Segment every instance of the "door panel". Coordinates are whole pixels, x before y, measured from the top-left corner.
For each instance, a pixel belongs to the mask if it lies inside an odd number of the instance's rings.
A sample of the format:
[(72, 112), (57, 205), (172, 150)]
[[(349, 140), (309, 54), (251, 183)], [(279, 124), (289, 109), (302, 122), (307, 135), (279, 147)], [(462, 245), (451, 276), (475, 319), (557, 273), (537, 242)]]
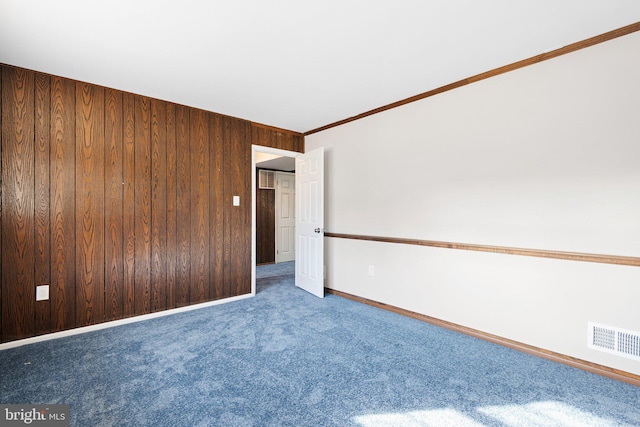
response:
[(295, 174), (283, 172), (276, 172), (276, 204), (275, 208), (276, 224), (276, 263), (291, 261), (295, 260)]
[(298, 214), (296, 220), (296, 240), (298, 244), (296, 252), (296, 269), (295, 282), (297, 286), (319, 297), (324, 297), (324, 280), (323, 276), (324, 264), (323, 256), (324, 226), (324, 148), (319, 148), (308, 153), (300, 155), (296, 158), (296, 205), (298, 209)]

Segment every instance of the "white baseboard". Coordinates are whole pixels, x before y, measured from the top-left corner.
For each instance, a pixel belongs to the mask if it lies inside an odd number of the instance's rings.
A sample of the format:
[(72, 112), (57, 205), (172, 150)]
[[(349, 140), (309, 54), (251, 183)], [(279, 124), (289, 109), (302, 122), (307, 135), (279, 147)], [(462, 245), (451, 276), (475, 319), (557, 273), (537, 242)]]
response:
[(204, 308), (245, 299), (256, 295), (252, 293), (236, 296), (208, 302), (181, 307), (142, 315), (105, 322), (98, 324), (57, 332), (37, 336), (9, 342), (0, 344), (0, 351), (25, 345), (76, 335), (100, 330), (123, 325), (144, 321), (152, 319)]

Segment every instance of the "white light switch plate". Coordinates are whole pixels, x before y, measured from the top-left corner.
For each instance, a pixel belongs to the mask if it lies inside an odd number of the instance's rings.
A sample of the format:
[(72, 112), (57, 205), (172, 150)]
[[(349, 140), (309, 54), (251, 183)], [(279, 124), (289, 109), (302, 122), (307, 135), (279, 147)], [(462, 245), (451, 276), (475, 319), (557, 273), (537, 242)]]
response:
[(233, 206), (240, 206), (240, 196), (233, 196)]
[(49, 285), (40, 285), (36, 287), (36, 301), (41, 301), (48, 300), (49, 298)]

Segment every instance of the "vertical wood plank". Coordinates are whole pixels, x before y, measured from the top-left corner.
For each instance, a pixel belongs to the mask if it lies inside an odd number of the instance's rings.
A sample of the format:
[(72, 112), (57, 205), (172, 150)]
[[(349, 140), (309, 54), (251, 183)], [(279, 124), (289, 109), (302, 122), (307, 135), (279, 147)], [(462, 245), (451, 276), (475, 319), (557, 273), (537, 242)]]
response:
[(261, 134), (261, 130), (262, 128), (255, 125), (253, 125), (252, 128), (252, 140), (254, 144), (262, 146), (269, 146), (262, 136)]
[(75, 327), (75, 170), (75, 82), (52, 76), (51, 81), (51, 163), (50, 167), (51, 177), (50, 203), (51, 215), (51, 283), (50, 294), (52, 314), (52, 330), (58, 331)]
[(125, 254), (123, 212), (124, 184), (123, 168), (124, 156), (124, 146), (123, 101), (122, 92), (106, 88), (105, 93), (105, 319), (110, 321), (124, 317), (124, 262)]
[(189, 304), (190, 274), (190, 238), (191, 232), (190, 221), (185, 221), (184, 218), (190, 218), (190, 178), (191, 174), (190, 170), (189, 139), (189, 109), (182, 106), (176, 106), (176, 133), (177, 155), (177, 200), (176, 204), (177, 216), (180, 219), (177, 224), (177, 264), (176, 281), (175, 302), (177, 307)]
[(146, 97), (136, 96), (135, 101), (135, 226), (135, 315), (150, 313), (151, 273), (151, 150), (150, 127), (150, 99)]
[(125, 247), (123, 292), (123, 313), (126, 318), (135, 315), (135, 286), (136, 264), (135, 251), (136, 247), (135, 236), (135, 123), (135, 103), (136, 96), (128, 93), (123, 93), (123, 100), (124, 134), (123, 173), (124, 181), (123, 196), (123, 232)]
[(167, 270), (166, 280), (167, 292), (167, 308), (174, 308), (176, 305), (176, 286), (177, 260), (176, 256), (177, 238), (177, 226), (178, 222), (177, 209), (177, 147), (176, 142), (175, 105), (171, 103), (167, 103), (166, 121), (167, 137), (167, 162), (166, 166), (167, 174), (167, 242), (166, 246)]
[(35, 194), (34, 182), (34, 73), (22, 69), (6, 68), (2, 74), (3, 81), (2, 106), (2, 207), (2, 249), (3, 278), (2, 301), (2, 340), (11, 340), (35, 335), (35, 296), (34, 275), (35, 261), (34, 236), (35, 232), (34, 209)]
[(190, 303), (206, 302), (209, 292), (209, 188), (209, 130), (208, 117), (203, 110), (190, 109), (190, 133), (191, 177), (191, 223), (192, 227), (191, 238), (191, 258)]
[(247, 122), (239, 120), (234, 120), (232, 131), (231, 146), (232, 146), (231, 159), (232, 166), (231, 171), (232, 193), (239, 196), (241, 201), (240, 206), (233, 207), (231, 224), (232, 284), (232, 295), (239, 295), (251, 292), (250, 279), (251, 258), (250, 254), (251, 228), (251, 193), (250, 172), (251, 168), (250, 151), (250, 144), (247, 140), (250, 129)]
[(104, 160), (104, 89), (93, 85), (77, 82), (76, 87), (76, 255), (76, 326), (83, 326), (103, 322), (104, 318)]
[(221, 298), (225, 295), (224, 284), (224, 211), (223, 204), (224, 182), (224, 170), (223, 166), (224, 150), (224, 132), (223, 127), (226, 120), (220, 115), (216, 114), (212, 114), (210, 118), (210, 123), (211, 127), (210, 132), (211, 147), (210, 166), (210, 183), (209, 190), (211, 227), (210, 232), (210, 281), (211, 285), (209, 298), (212, 300)]
[[(236, 294), (242, 286), (242, 270), (241, 266), (242, 260), (242, 234), (241, 230), (243, 222), (242, 207), (232, 207), (230, 218), (230, 273), (231, 277), (230, 286), (230, 294)], [(231, 151), (230, 156), (230, 169), (229, 174), (231, 183), (230, 187), (232, 195), (239, 195), (242, 177), (242, 142), (240, 139), (240, 130), (237, 122), (233, 120), (231, 128), (230, 147)]]
[(275, 263), (275, 191), (267, 189), (258, 189), (259, 173), (256, 173), (256, 264), (267, 263)]
[[(51, 254), (50, 245), (50, 156), (50, 121), (51, 97), (50, 76), (36, 72), (35, 77), (35, 206), (35, 222), (36, 228), (35, 239), (35, 285), (50, 285)], [(36, 334), (42, 334), (51, 332), (51, 299), (36, 302)]]
[(151, 243), (151, 311), (159, 311), (167, 308), (167, 184), (167, 103), (163, 101), (151, 100), (151, 107), (151, 222), (152, 226)]
[(296, 136), (295, 139), (295, 143), (293, 149), (295, 151), (297, 151), (303, 153), (305, 152), (305, 143), (304, 136)]
[(243, 188), (244, 200), (248, 202), (243, 205), (244, 223), (243, 229), (244, 237), (244, 255), (243, 286), (241, 290), (241, 294), (246, 294), (251, 292), (251, 270), (252, 260), (251, 256), (252, 228), (252, 207), (251, 203), (252, 191), (252, 154), (251, 145), (252, 143), (251, 124), (245, 121), (242, 127), (242, 132), (243, 164), (243, 171), (244, 175), (243, 182)]
[(233, 136), (232, 119), (225, 117), (222, 124), (223, 138), (223, 190), (222, 194), (223, 224), (223, 286), (222, 297), (227, 297), (233, 295), (233, 283), (235, 279), (233, 275), (234, 271), (232, 268), (232, 212), (232, 197), (233, 193), (232, 182), (232, 150)]

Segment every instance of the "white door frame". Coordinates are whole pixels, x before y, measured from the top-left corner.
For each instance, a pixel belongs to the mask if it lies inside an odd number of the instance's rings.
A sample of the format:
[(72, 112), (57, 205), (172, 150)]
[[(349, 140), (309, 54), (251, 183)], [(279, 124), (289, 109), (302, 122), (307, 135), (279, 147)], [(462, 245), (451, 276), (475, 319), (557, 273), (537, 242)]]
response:
[(252, 144), (252, 168), (251, 172), (252, 182), (252, 194), (251, 203), (252, 209), (251, 254), (252, 265), (251, 268), (251, 295), (256, 295), (256, 228), (256, 152), (258, 152), (296, 158), (301, 152), (292, 151), (279, 149)]

